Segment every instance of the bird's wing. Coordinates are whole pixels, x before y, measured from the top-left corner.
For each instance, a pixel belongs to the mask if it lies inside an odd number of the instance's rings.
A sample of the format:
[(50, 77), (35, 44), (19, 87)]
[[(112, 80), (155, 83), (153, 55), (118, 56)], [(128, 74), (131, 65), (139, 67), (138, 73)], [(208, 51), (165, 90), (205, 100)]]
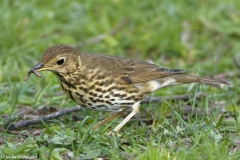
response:
[(117, 65), (121, 67), (115, 68), (114, 69), (112, 73), (114, 74), (117, 79), (118, 77), (118, 82), (126, 84), (137, 83), (151, 80), (162, 77), (174, 74), (179, 74), (184, 72), (184, 70), (162, 68), (158, 66), (147, 62), (135, 61), (128, 60), (129, 62), (130, 63), (125, 63), (121, 65)]
[[(162, 68), (156, 65), (146, 62), (131, 60), (118, 57), (96, 54), (91, 54), (87, 60), (85, 60), (86, 65), (88, 65), (84, 67), (92, 70), (97, 68), (108, 76), (110, 76), (118, 82), (118, 83), (127, 84), (137, 83), (147, 81), (166, 76), (175, 74), (179, 74), (184, 72), (184, 70), (170, 69)], [(88, 56), (82, 56), (86, 58)]]

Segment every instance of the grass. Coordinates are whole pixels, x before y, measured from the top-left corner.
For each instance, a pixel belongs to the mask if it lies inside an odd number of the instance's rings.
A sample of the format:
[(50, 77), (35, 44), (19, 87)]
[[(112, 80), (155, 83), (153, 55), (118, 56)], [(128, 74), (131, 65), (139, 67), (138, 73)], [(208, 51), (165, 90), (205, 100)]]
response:
[[(207, 96), (200, 99), (192, 98), (186, 101), (165, 101), (161, 103), (152, 103), (142, 105), (140, 118), (130, 121), (120, 132), (121, 136), (106, 136), (104, 133), (110, 130), (119, 123), (120, 119), (113, 121), (96, 131), (92, 130), (93, 125), (100, 119), (105, 118), (110, 114), (85, 110), (74, 115), (69, 115), (37, 125), (24, 128), (15, 132), (15, 134), (4, 131), (0, 132), (0, 158), (5, 159), (16, 156), (26, 156), (38, 159), (66, 159), (70, 157), (87, 159), (99, 157), (113, 159), (219, 159), (239, 159), (240, 155), (239, 118), (239, 84), (239, 68), (235, 65), (233, 60), (240, 61), (239, 52), (240, 48), (239, 41), (240, 32), (239, 28), (240, 20), (239, 2), (223, 0), (197, 1), (152, 0), (148, 1), (138, 0), (123, 1), (113, 0), (99, 1), (93, 0), (79, 1), (75, 0), (71, 1), (29, 1), (25, 0), (19, 1), (1, 0), (0, 5), (1, 16), (0, 53), (0, 112), (1, 116), (0, 123), (2, 127), (9, 121), (19, 121), (27, 115), (38, 115), (37, 111), (48, 111), (48, 108), (59, 109), (75, 106), (73, 102), (63, 94), (56, 79), (52, 73), (42, 72), (42, 79), (31, 76), (27, 82), (22, 81), (29, 69), (39, 61), (44, 50), (50, 46), (57, 44), (70, 44), (86, 52), (94, 52), (153, 62), (164, 67), (186, 69), (188, 74), (205, 76), (224, 75), (223, 78), (230, 82), (232, 86), (225, 86), (221, 89), (195, 84), (177, 86), (161, 89), (150, 96), (176, 95), (188, 93), (193, 95), (199, 91), (206, 92)], [(86, 40), (104, 34), (104, 40), (94, 43), (88, 44)], [(108, 33), (122, 23), (122, 27), (113, 35)], [(191, 108), (190, 112), (186, 112), (186, 108)], [(229, 77), (227, 73), (232, 73)], [(75, 121), (74, 117), (78, 117)]]

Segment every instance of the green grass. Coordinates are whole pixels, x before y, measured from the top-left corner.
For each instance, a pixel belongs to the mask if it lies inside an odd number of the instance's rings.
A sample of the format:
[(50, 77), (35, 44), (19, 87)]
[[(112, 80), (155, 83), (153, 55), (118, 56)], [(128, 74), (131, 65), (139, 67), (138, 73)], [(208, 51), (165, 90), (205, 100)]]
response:
[[(189, 75), (212, 76), (219, 74), (231, 73), (233, 75), (223, 77), (232, 84), (219, 89), (202, 85), (194, 84), (165, 88), (155, 92), (151, 96), (175, 95), (188, 93), (193, 95), (199, 91), (206, 92), (207, 96), (200, 99), (193, 98), (186, 101), (164, 101), (160, 103), (152, 103), (142, 105), (140, 118), (130, 121), (120, 132), (121, 136), (108, 136), (104, 134), (118, 124), (121, 118), (103, 126), (97, 131), (92, 130), (93, 125), (100, 119), (105, 118), (110, 114), (86, 110), (74, 114), (81, 118), (76, 121), (69, 115), (37, 125), (23, 128), (15, 133), (0, 132), (0, 159), (9, 156), (36, 156), (40, 159), (67, 159), (67, 156), (86, 159), (91, 158), (128, 159), (225, 159), (240, 159), (239, 112), (240, 95), (239, 69), (234, 63), (234, 59), (240, 63), (239, 51), (240, 47), (239, 41), (240, 33), (239, 25), (240, 21), (239, 1), (218, 0), (204, 1), (145, 0), (132, 0), (126, 1), (114, 0), (98, 1), (94, 0), (76, 1), (47, 1), (27, 0), (17, 1), (1, 0), (0, 5), (1, 18), (0, 51), (0, 124), (2, 128), (9, 121), (18, 121), (24, 118), (22, 112), (27, 105), (35, 111), (45, 107), (51, 107), (61, 109), (74, 106), (76, 104), (65, 96), (61, 90), (53, 73), (41, 72), (42, 78), (31, 76), (27, 82), (22, 81), (28, 70), (39, 61), (44, 50), (55, 44), (67, 44), (72, 45), (86, 52), (93, 52), (119, 56), (134, 59), (150, 61), (163, 67), (185, 69)], [(106, 37), (97, 43), (87, 44), (87, 40), (102, 34)], [(119, 25), (123, 24), (113, 36), (109, 32)], [(191, 108), (192, 112), (185, 112), (186, 107)]]

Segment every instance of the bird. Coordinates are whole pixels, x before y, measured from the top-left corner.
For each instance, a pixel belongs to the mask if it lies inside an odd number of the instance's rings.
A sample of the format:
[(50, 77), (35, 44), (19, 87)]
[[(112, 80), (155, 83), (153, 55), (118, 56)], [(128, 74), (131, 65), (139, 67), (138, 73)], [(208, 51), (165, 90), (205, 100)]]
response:
[(119, 116), (123, 115), (130, 108), (131, 112), (112, 130), (117, 133), (131, 118), (139, 112), (140, 102), (149, 94), (159, 89), (164, 87), (177, 85), (196, 82), (205, 84), (222, 85), (220, 84), (229, 85), (229, 83), (224, 80), (219, 79), (207, 78), (184, 74), (185, 71), (180, 69), (170, 69), (161, 67), (152, 63), (101, 54), (89, 53), (83, 52), (68, 45), (60, 44), (58, 45), (52, 46), (45, 50), (39, 63), (32, 67), (27, 74), (26, 78), (23, 80), (27, 80), (31, 73), (34, 73), (36, 76), (41, 77), (38, 72), (46, 70), (55, 74), (59, 82), (62, 89), (69, 98), (76, 102), (80, 106), (92, 110), (114, 112), (113, 115), (95, 124), (94, 129), (98, 129), (101, 125), (105, 124)]

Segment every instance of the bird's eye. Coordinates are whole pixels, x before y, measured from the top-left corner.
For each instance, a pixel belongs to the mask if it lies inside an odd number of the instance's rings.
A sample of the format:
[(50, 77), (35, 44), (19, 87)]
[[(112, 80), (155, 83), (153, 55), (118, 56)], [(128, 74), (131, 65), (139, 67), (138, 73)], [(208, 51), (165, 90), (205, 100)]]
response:
[(65, 59), (66, 58), (60, 58), (57, 62), (58, 65), (62, 65), (64, 63)]

